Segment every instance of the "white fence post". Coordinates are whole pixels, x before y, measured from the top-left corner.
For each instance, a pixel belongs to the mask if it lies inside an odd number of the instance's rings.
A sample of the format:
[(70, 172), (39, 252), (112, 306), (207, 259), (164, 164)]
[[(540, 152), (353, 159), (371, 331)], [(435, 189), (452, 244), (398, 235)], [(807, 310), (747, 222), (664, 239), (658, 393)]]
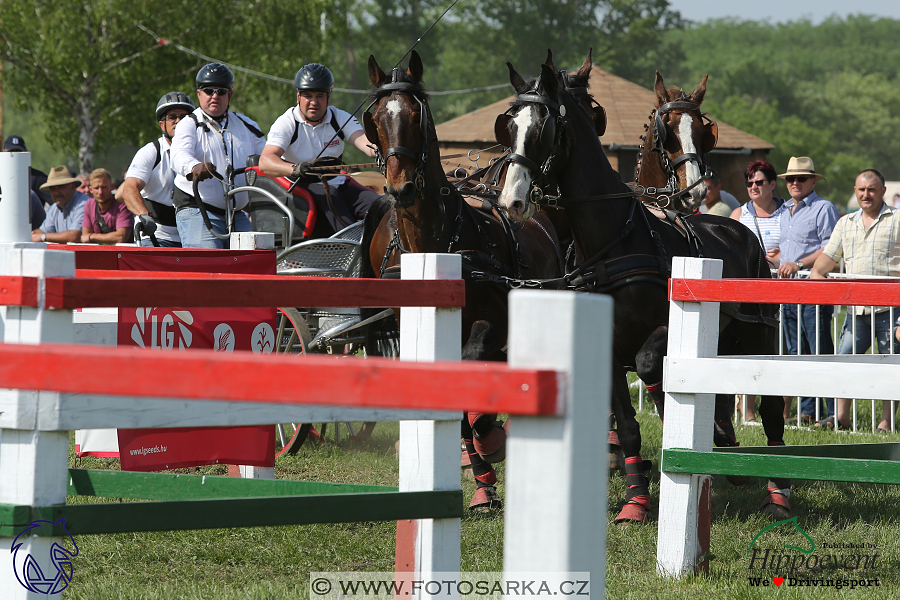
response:
[[(657, 554), (657, 570), (662, 576), (676, 577), (693, 573), (699, 559), (698, 517), (703, 475), (666, 473), (662, 471), (661, 476)], [(703, 303), (672, 301), (670, 305), (667, 363), (664, 372), (664, 389), (669, 390), (668, 382), (678, 377), (678, 373), (669, 372), (668, 358), (717, 357), (719, 318), (719, 303), (707, 302)], [(715, 394), (670, 393), (665, 394), (665, 414), (662, 449), (677, 448), (708, 452), (712, 450)], [(673, 257), (671, 278), (710, 279), (722, 278), (722, 260)]]
[[(274, 233), (268, 232), (232, 232), (230, 238), (230, 250), (270, 250), (274, 249)], [(260, 467), (249, 465), (239, 465), (238, 469), (241, 477), (251, 479), (262, 479), (275, 480), (274, 466), (270, 467)]]
[(611, 388), (612, 356), (612, 298), (598, 295), (577, 295), (572, 292), (517, 290), (510, 294), (510, 325), (509, 362), (510, 367), (550, 368), (566, 373), (568, 389), (561, 391), (560, 401), (566, 407), (564, 416), (548, 417), (517, 416), (510, 421), (507, 453), (504, 558), (504, 574), (512, 578), (515, 574), (543, 572), (589, 573), (592, 583), (591, 598), (603, 598), (605, 593), (606, 517), (607, 510), (606, 435)]
[[(459, 459), (460, 423), (458, 419), (450, 421), (400, 421), (400, 459), (399, 488), (400, 492), (415, 491), (460, 489)], [(458, 572), (460, 567), (460, 518), (398, 521), (396, 571), (414, 573), (417, 579), (428, 579), (432, 573)], [(400, 331), (400, 348), (401, 360), (417, 362), (432, 362), (436, 360), (461, 360), (461, 310), (457, 308), (401, 308)], [(401, 261), (402, 279), (461, 279), (461, 257), (457, 255), (435, 254), (403, 254)]]
[[(65, 504), (67, 487), (68, 431), (39, 431), (40, 406), (46, 402), (53, 403), (58, 393), (21, 390), (0, 390), (0, 504), (39, 506)], [(23, 562), (28, 555), (34, 558), (46, 577), (57, 574), (50, 555), (52, 544), (58, 543), (70, 549), (61, 537), (28, 537), (21, 539), (22, 545), (15, 555), (11, 553), (13, 537), (0, 537), (0, 596), (6, 600), (18, 600), (42, 598), (60, 598), (59, 594), (45, 595), (30, 592), (16, 579), (23, 576)], [(43, 342), (70, 343), (72, 338), (72, 312), (67, 310), (49, 311), (42, 308), (6, 306), (3, 316), (3, 341), (7, 343), (38, 344)], [(0, 243), (0, 275), (39, 276), (39, 303), (43, 304), (43, 277), (75, 277), (75, 253), (63, 251), (46, 251), (44, 244), (21, 243)]]
[(40, 223), (33, 224), (29, 227), (30, 202), (29, 169), (31, 162), (30, 152), (1, 152), (0, 157), (0, 196), (4, 200), (0, 200), (0, 242), (31, 242), (31, 231), (40, 227)]

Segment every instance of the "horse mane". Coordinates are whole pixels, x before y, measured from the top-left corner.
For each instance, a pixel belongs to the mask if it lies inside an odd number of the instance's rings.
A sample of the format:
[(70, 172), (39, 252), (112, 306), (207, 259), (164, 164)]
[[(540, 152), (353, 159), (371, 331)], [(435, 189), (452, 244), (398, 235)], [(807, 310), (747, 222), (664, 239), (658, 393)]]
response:
[(385, 80), (381, 85), (373, 86), (370, 90), (370, 96), (376, 101), (389, 95), (397, 90), (389, 89), (384, 89), (384, 86), (391, 83), (404, 83), (409, 84), (413, 87), (407, 91), (423, 101), (428, 100), (429, 96), (422, 84), (421, 80), (417, 80), (406, 71), (398, 68), (393, 70), (388, 76), (391, 81)]
[[(537, 89), (539, 85), (540, 77), (533, 77), (525, 80), (525, 89), (529, 91), (523, 93), (533, 93), (538, 94)], [(517, 89), (515, 99), (509, 104), (510, 108), (522, 106), (530, 103), (518, 100), (520, 94)]]
[(566, 72), (566, 76), (568, 83), (568, 87), (573, 88), (577, 87), (581, 87), (588, 88), (589, 84), (590, 74), (584, 75), (579, 75), (575, 72)]
[(669, 96), (674, 101), (688, 101), (689, 97), (681, 87), (675, 86), (670, 86), (667, 91)]

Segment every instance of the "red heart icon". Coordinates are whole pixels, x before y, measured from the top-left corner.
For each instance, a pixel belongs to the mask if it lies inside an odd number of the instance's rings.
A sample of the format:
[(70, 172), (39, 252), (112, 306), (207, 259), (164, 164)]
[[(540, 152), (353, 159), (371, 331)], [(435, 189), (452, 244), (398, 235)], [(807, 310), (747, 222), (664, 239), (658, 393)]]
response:
[(773, 577), (772, 580), (776, 587), (782, 585), (783, 581), (783, 577)]

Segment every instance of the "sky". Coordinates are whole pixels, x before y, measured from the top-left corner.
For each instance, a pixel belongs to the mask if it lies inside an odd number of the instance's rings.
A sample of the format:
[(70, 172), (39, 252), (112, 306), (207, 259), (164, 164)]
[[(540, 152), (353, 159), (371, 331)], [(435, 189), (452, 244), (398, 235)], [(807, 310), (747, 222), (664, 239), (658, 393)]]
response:
[(775, 23), (795, 20), (806, 17), (810, 17), (815, 24), (827, 17), (836, 14), (840, 17), (845, 17), (850, 14), (865, 14), (896, 19), (900, 19), (900, 0), (860, 0), (856, 2), (849, 2), (845, 0), (757, 0), (750, 2), (743, 0), (669, 0), (670, 7), (679, 11), (683, 17), (693, 21), (704, 21), (713, 18), (735, 17), (747, 20), (769, 20)]

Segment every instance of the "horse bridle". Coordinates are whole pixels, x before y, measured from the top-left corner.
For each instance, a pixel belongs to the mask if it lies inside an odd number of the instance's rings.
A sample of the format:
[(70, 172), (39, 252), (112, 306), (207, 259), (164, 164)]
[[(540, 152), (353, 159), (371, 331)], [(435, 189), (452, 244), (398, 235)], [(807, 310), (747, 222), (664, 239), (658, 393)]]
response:
[[(532, 186), (529, 196), (530, 201), (537, 204), (545, 197), (541, 186), (549, 175), (550, 171), (555, 160), (559, 157), (563, 134), (567, 121), (565, 117), (566, 109), (560, 96), (557, 101), (539, 93), (535, 87), (528, 91), (516, 95), (515, 103), (527, 103), (545, 105), (548, 110), (548, 115), (544, 120), (538, 137), (542, 147), (549, 148), (549, 153), (540, 166), (524, 155), (511, 152), (503, 159), (509, 162), (517, 163), (536, 175), (532, 177)], [(495, 119), (495, 136), (498, 142), (512, 149), (512, 143), (508, 126), (513, 117), (510, 113), (517, 106), (513, 106)]]
[[(653, 145), (650, 152), (657, 153), (660, 164), (667, 176), (668, 187), (660, 192), (674, 194), (679, 192), (678, 185), (677, 171), (678, 167), (689, 162), (695, 162), (703, 176), (709, 171), (701, 153), (686, 152), (673, 160), (669, 158), (664, 146), (667, 138), (667, 127), (662, 117), (671, 111), (676, 110), (684, 112), (696, 109), (699, 113), (700, 104), (682, 98), (681, 100), (669, 102), (659, 107), (654, 111), (652, 132), (653, 138)], [(701, 124), (711, 132), (712, 142), (709, 144), (711, 148), (715, 146), (717, 139), (717, 123), (701, 112)], [(706, 135), (704, 132), (703, 147), (707, 145)]]
[[(425, 180), (424, 175), (429, 146), (434, 140), (429, 140), (429, 120), (427, 108), (420, 96), (423, 92), (421, 85), (399, 81), (400, 69), (394, 68), (391, 74), (391, 82), (383, 85), (377, 90), (378, 97), (369, 106), (363, 114), (363, 121), (366, 137), (375, 146), (376, 156), (376, 163), (384, 176), (387, 170), (386, 160), (392, 156), (402, 155), (412, 159), (416, 163), (414, 183), (418, 192), (423, 194), (425, 187)], [(411, 97), (420, 105), (420, 131), (423, 139), (421, 152), (417, 154), (404, 146), (393, 146), (382, 152), (376, 124), (370, 110), (377, 102), (395, 92), (403, 93)]]

